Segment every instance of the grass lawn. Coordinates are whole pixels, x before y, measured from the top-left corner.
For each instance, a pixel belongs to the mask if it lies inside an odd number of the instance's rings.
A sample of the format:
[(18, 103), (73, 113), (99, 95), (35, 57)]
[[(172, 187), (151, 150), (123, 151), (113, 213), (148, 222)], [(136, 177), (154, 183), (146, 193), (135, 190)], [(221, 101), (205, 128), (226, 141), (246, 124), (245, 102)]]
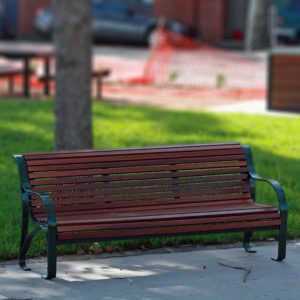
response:
[[(276, 179), (281, 183), (286, 193), (289, 205), (289, 238), (300, 237), (300, 203), (299, 196), (300, 184), (299, 180), (300, 168), (300, 118), (277, 117), (269, 116), (254, 116), (239, 114), (222, 114), (195, 112), (182, 112), (142, 107), (122, 106), (99, 103), (94, 103), (94, 140), (95, 148), (111, 148), (156, 145), (188, 144), (233, 141), (249, 144), (253, 150), (256, 169), (262, 176)], [(18, 252), (20, 232), (20, 195), (16, 165), (12, 158), (12, 154), (17, 153), (40, 151), (51, 151), (53, 147), (53, 104), (50, 100), (44, 102), (17, 100), (0, 100), (0, 199), (1, 203), (0, 216), (0, 259), (15, 258)], [(139, 247), (154, 247), (185, 242), (218, 243), (241, 240), (242, 234), (228, 234), (206, 236), (165, 239), (153, 239), (145, 241), (134, 241), (113, 242), (112, 247), (130, 248)], [(259, 195), (258, 202), (278, 205), (272, 190), (262, 184), (259, 188)], [(44, 236), (42, 235), (32, 243), (30, 255), (39, 255), (45, 253), (45, 243)], [(255, 235), (256, 239), (277, 237), (277, 232), (262, 232)], [(73, 252), (79, 247), (71, 246), (59, 246), (59, 253)], [(80, 249), (88, 250), (91, 245), (80, 245)]]

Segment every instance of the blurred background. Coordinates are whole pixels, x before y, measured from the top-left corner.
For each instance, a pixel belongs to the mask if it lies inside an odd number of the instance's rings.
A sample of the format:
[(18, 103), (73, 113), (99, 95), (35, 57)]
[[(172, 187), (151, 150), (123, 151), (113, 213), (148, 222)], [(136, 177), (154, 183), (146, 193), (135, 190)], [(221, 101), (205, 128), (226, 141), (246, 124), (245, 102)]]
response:
[[(151, 29), (154, 25), (152, 18), (163, 17), (171, 21), (182, 23), (176, 25), (187, 25), (195, 32), (197, 37), (221, 46), (242, 47), (246, 35), (247, 19), (247, 13), (251, 4), (251, 0), (217, 0), (211, 1), (197, 0), (97, 0), (92, 0), (91, 7), (93, 18), (94, 35), (112, 40), (116, 39), (116, 32), (112, 32), (112, 29), (127, 25), (127, 28), (123, 28), (124, 32), (130, 33), (130, 26), (135, 27), (146, 25)], [(0, 38), (25, 39), (36, 39), (42, 36), (46, 37), (50, 35), (52, 23), (51, 0), (0, 0)], [(270, 1), (266, 0), (261, 2), (269, 2), (269, 9), (267, 19), (271, 14), (271, 6), (273, 5), (277, 8), (276, 27), (280, 27), (279, 36), (290, 42), (299, 42), (300, 34), (300, 2), (296, 0), (276, 0)], [(111, 32), (102, 32), (104, 24), (97, 24), (101, 21), (106, 23), (106, 30)], [(131, 38), (129, 33), (128, 42)]]
[[(91, 17), (93, 41), (93, 70), (99, 74), (99, 70), (105, 71), (106, 76), (98, 76), (98, 85), (94, 83), (93, 96), (113, 100), (124, 99), (130, 102), (171, 107), (200, 108), (223, 106), (236, 101), (259, 101), (253, 109), (265, 109), (267, 100), (271, 108), (269, 88), (271, 79), (269, 59), (270, 52), (278, 51), (284, 52), (299, 48), (300, 42), (300, 0), (211, 0), (91, 0)], [(0, 31), (1, 45), (23, 49), (32, 47), (51, 48), (54, 17), (51, 0), (0, 0)], [(45, 83), (50, 86), (43, 89), (46, 77), (50, 80), (55, 74), (54, 60), (50, 58), (50, 73), (45, 77), (46, 70), (41, 61), (42, 53), (31, 58), (27, 70), (31, 75), (22, 74), (25, 62), (17, 56), (9, 55), (0, 46), (0, 92), (6, 94), (23, 94), (28, 96), (29, 92), (24, 91), (23, 80), (27, 81), (32, 96), (39, 97), (53, 95), (55, 87), (53, 82)], [(7, 75), (11, 75), (8, 82)]]

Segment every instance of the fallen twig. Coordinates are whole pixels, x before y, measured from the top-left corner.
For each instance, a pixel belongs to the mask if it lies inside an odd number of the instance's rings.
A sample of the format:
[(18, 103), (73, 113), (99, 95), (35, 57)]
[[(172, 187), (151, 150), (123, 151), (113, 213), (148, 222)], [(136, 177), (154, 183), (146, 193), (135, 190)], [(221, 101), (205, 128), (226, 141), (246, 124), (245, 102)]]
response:
[(252, 267), (249, 268), (249, 269), (242, 267), (237, 266), (233, 266), (219, 262), (218, 263), (219, 265), (233, 269), (244, 271), (243, 282), (246, 282), (252, 270)]

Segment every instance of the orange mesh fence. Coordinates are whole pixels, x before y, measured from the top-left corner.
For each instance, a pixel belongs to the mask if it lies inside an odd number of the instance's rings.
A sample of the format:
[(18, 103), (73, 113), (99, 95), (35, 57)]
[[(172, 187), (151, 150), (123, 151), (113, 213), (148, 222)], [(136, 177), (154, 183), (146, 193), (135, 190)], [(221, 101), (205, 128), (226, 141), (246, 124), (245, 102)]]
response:
[[(163, 28), (159, 28), (154, 37), (154, 42), (150, 50), (149, 56), (146, 60), (142, 59), (130, 59), (114, 56), (99, 57), (94, 57), (93, 63), (95, 68), (107, 68), (111, 70), (111, 74), (105, 82), (109, 82), (118, 83), (118, 87), (112, 86), (104, 86), (104, 92), (117, 93), (121, 92), (126, 93), (130, 91), (131, 94), (153, 94), (155, 86), (164, 86), (164, 90), (169, 89), (166, 93), (170, 96), (174, 94), (178, 96), (185, 96), (205, 98), (220, 97), (227, 98), (264, 98), (266, 90), (266, 66), (265, 62), (249, 58), (243, 53), (223, 50), (210, 46), (204, 44), (196, 40), (175, 33)], [(36, 76), (31, 76), (31, 85), (32, 90), (43, 91), (43, 84)], [(15, 81), (16, 89), (20, 91), (22, 87), (23, 76), (16, 76)], [(130, 85), (136, 84), (153, 85), (145, 88)], [(6, 89), (7, 83), (0, 83), (1, 89)], [(53, 81), (51, 84), (51, 91), (55, 90)], [(162, 89), (158, 88), (159, 94), (164, 93)], [(38, 68), (42, 66), (37, 63)]]
[(185, 37), (165, 29), (159, 28), (156, 33), (155, 42), (150, 52), (149, 58), (146, 63), (144, 69), (143, 76), (127, 80), (131, 83), (147, 83), (163, 85), (175, 85), (191, 86), (215, 88), (226, 87), (226, 88), (265, 89), (266, 81), (266, 76), (265, 63), (251, 59), (247, 57), (242, 53), (223, 50), (205, 45), (191, 38)]

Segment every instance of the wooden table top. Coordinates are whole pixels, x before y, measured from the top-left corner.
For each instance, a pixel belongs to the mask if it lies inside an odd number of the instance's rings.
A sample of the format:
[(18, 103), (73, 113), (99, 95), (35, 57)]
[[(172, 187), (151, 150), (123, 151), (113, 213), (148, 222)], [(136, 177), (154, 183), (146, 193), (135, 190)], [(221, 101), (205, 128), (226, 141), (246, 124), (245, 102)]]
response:
[(0, 55), (11, 58), (18, 58), (20, 59), (25, 58), (42, 57), (46, 57), (53, 56), (54, 51), (52, 46), (27, 44), (29, 45), (24, 44), (20, 45), (16, 44), (0, 44)]

